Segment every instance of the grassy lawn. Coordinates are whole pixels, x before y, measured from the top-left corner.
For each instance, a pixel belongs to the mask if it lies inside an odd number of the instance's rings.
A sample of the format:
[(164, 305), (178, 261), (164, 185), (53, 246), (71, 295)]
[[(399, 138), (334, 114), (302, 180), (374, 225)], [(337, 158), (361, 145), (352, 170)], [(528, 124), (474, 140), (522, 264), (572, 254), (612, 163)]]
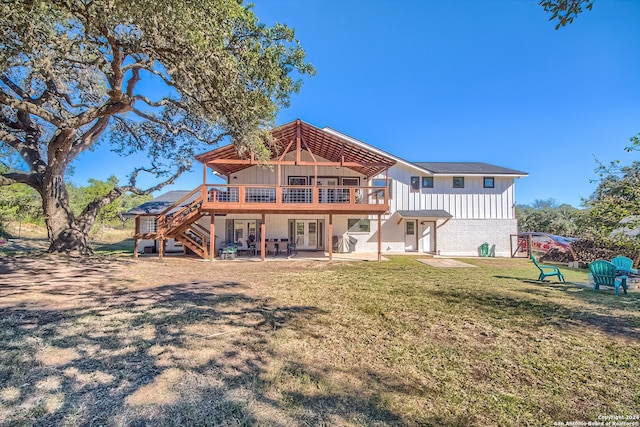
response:
[[(639, 415), (640, 401), (640, 291), (616, 298), (611, 290), (594, 294), (589, 288), (574, 284), (536, 283), (537, 270), (528, 259), (464, 259), (477, 268), (434, 268), (407, 257), (394, 257), (386, 262), (206, 262), (176, 258), (165, 259), (97, 258), (87, 261), (44, 256), (0, 257), (0, 425), (293, 425), (550, 426), (557, 421), (597, 421), (599, 416)], [(569, 282), (587, 283), (586, 271), (561, 268)]]

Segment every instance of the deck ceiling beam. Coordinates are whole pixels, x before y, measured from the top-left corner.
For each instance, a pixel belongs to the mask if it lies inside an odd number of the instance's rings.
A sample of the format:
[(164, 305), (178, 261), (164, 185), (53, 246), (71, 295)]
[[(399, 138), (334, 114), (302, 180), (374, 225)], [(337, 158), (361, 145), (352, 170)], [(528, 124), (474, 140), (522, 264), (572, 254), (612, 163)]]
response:
[(216, 164), (225, 165), (281, 165), (314, 166), (347, 167), (384, 168), (389, 165), (385, 163), (352, 162), (348, 161), (333, 162), (329, 161), (301, 161), (297, 162), (292, 160), (251, 161), (250, 159), (215, 159), (207, 162), (206, 165), (212, 165)]
[[(196, 156), (196, 159), (222, 175), (230, 175), (255, 165), (289, 166), (293, 165), (317, 167), (321, 166), (349, 168), (362, 175), (369, 177), (375, 176), (395, 164), (395, 160), (373, 151), (309, 124), (296, 120), (273, 130), (272, 134), (275, 141), (270, 160), (256, 160), (252, 155), (245, 159), (240, 156), (233, 145), (222, 147), (207, 153)], [(300, 154), (303, 149), (307, 151), (312, 161), (304, 161)], [(285, 160), (286, 156), (296, 151), (295, 156), (289, 160)]]
[(294, 141), (294, 139), (291, 139), (289, 142), (289, 143), (282, 154), (279, 159), (279, 161), (283, 161), (284, 158), (289, 151)]
[(318, 162), (312, 151), (306, 142), (305, 138), (301, 136), (301, 139), (302, 143), (310, 155), (313, 161), (313, 162), (318, 163)]

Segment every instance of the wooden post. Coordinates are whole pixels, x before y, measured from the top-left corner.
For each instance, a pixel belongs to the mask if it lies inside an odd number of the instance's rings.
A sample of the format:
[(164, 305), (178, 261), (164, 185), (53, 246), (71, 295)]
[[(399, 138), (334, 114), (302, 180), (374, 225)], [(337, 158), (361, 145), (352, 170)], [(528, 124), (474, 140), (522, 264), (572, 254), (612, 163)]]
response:
[(382, 229), (381, 216), (382, 215), (378, 214), (378, 261), (381, 261), (382, 255), (381, 256), (382, 239), (382, 235), (381, 237)]
[(281, 183), (281, 166), (279, 163), (277, 166), (277, 185), (279, 188), (282, 184)]
[(266, 232), (266, 224), (265, 226), (266, 214), (262, 213), (261, 234), (260, 251), (261, 249), (261, 261), (263, 262), (265, 261), (266, 247), (266, 238), (265, 240)]
[(332, 261), (333, 252), (332, 241), (333, 229), (332, 218), (332, 214), (329, 214), (329, 218), (328, 239), (329, 257), (329, 261)]
[(210, 215), (209, 240), (210, 238), (209, 247), (209, 256), (211, 261), (215, 261), (215, 216), (212, 212)]
[(571, 243), (570, 241), (568, 246), (572, 255), (574, 261), (580, 261), (577, 256), (577, 255), (574, 250), (572, 245), (572, 241)]
[(135, 218), (135, 222), (134, 243), (134, 250), (133, 254), (134, 258), (138, 258), (139, 254), (138, 253), (138, 240), (137, 235), (139, 234), (140, 230), (140, 217), (138, 214)]
[(206, 163), (203, 163), (203, 185), (206, 186), (206, 178), (207, 170)]
[(385, 188), (384, 193), (385, 197), (384, 198), (384, 202), (387, 207), (389, 206), (389, 183), (388, 170), (388, 166), (385, 170)]
[(297, 123), (296, 136), (296, 165), (300, 164), (301, 158), (301, 135), (300, 120), (298, 119), (296, 123)]
[(159, 241), (159, 259), (163, 259), (165, 250), (165, 239), (161, 237)]

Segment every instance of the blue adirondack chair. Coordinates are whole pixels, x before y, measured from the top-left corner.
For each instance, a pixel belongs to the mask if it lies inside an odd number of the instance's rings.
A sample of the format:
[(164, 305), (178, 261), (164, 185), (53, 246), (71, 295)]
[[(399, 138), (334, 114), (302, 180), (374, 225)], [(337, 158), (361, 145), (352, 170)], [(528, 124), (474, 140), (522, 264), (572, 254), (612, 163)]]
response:
[(559, 269), (555, 266), (551, 266), (539, 265), (535, 258), (535, 257), (532, 253), (531, 258), (535, 266), (539, 269), (540, 273), (538, 280), (543, 282), (546, 277), (550, 277), (557, 276), (561, 282), (565, 283), (565, 279), (563, 275)]
[(636, 274), (637, 270), (632, 268), (633, 264), (633, 260), (627, 257), (623, 256), (617, 256), (610, 261), (615, 265), (618, 272), (623, 272)]
[(599, 288), (600, 285), (614, 287), (616, 296), (619, 296), (619, 288), (622, 287), (625, 295), (627, 294), (627, 286), (626, 282), (627, 276), (616, 276), (616, 266), (611, 262), (604, 260), (597, 260), (589, 264), (589, 268), (593, 277), (594, 287), (593, 291), (596, 292)]

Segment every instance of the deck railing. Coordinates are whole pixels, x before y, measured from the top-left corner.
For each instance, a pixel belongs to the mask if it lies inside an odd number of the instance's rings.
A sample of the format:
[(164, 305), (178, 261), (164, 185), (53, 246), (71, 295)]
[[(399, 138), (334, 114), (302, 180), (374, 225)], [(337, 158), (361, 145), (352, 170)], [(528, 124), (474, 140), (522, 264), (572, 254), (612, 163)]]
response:
[(205, 204), (210, 207), (214, 205), (267, 205), (266, 207), (301, 205), (356, 205), (365, 207), (361, 205), (387, 205), (386, 187), (378, 187), (304, 186), (237, 185), (224, 185), (209, 185), (203, 186)]

